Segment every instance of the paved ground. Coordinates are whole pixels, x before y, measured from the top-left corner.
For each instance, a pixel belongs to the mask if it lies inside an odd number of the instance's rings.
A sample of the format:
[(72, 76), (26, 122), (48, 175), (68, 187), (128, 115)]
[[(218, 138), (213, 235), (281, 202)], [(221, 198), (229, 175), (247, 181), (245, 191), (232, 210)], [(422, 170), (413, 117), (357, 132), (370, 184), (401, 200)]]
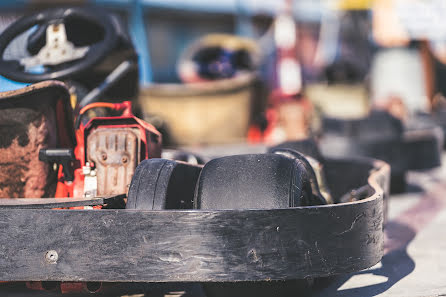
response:
[[(385, 255), (381, 263), (367, 270), (354, 274), (338, 277), (324, 283), (324, 287), (315, 287), (309, 295), (314, 297), (325, 296), (359, 296), (363, 297), (374, 296), (402, 296), (407, 297), (446, 296), (446, 241), (444, 240), (446, 233), (446, 166), (438, 169), (423, 173), (413, 173), (409, 174), (409, 180), (412, 185), (409, 193), (391, 196), (389, 208), (389, 221), (386, 227)], [(137, 297), (184, 296), (205, 297), (199, 285), (190, 284), (186, 285), (178, 284), (167, 286), (148, 287), (139, 283), (129, 286), (121, 286), (114, 289), (106, 296), (132, 296)], [(0, 296), (7, 296), (16, 297), (20, 296), (41, 297), (45, 296), (52, 297), (61, 295), (45, 292), (37, 292), (28, 290), (21, 284), (0, 284)]]

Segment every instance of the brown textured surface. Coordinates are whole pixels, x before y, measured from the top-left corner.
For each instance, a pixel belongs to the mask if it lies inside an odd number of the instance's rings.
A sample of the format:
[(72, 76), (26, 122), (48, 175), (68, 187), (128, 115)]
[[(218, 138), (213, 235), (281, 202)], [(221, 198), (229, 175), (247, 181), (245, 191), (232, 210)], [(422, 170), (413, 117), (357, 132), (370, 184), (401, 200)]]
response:
[(64, 84), (57, 82), (44, 82), (13, 91), (0, 93), (0, 198), (49, 197), (53, 195), (56, 181), (56, 173), (49, 164), (38, 160), (39, 149), (57, 146), (57, 127), (55, 105), (56, 100), (62, 96), (69, 96)]

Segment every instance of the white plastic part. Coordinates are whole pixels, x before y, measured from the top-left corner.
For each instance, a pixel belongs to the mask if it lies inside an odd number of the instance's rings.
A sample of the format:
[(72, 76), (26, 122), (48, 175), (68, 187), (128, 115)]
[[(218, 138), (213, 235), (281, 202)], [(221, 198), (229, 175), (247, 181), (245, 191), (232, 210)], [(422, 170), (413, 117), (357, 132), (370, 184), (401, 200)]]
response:
[(291, 16), (283, 14), (284, 15), (279, 15), (275, 22), (274, 27), (274, 36), (276, 45), (278, 48), (286, 50), (291, 49), (296, 46), (297, 38), (297, 29), (294, 20)]
[(29, 69), (41, 65), (51, 65), (53, 66), (83, 58), (89, 50), (89, 46), (81, 47), (75, 47), (67, 38), (65, 27), (64, 23), (54, 24), (49, 25), (46, 31), (46, 43), (36, 55), (31, 57), (21, 58), (20, 63), (27, 69)]
[(90, 174), (89, 175), (85, 175), (84, 182), (84, 197), (88, 198), (95, 197), (97, 194), (97, 181), (96, 170), (91, 170)]
[(279, 80), (279, 85), (283, 93), (287, 95), (292, 95), (300, 93), (302, 88), (302, 78), (301, 69), (300, 65), (297, 60), (289, 58), (282, 59), (278, 65), (279, 69), (278, 68)]

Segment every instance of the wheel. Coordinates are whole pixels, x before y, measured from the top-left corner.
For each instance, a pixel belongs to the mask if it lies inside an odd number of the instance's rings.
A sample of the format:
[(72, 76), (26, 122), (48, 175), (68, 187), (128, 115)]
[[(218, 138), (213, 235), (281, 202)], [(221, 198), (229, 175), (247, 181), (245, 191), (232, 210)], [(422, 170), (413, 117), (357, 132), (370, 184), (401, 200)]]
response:
[[(130, 186), (127, 200), (126, 209), (152, 210), (175, 209), (191, 209), (192, 205), (196, 182), (201, 171), (201, 166), (194, 165), (165, 159), (149, 159), (141, 162), (136, 169)], [(164, 296), (170, 292), (183, 290), (193, 292), (200, 291), (201, 288), (195, 284), (171, 283), (139, 283), (135, 284), (124, 284), (125, 288), (138, 292), (144, 292), (149, 296)]]
[[(296, 152), (287, 155), (282, 154), (283, 150), (278, 150), (279, 154), (266, 154), (233, 156), (210, 160), (203, 168), (198, 184), (194, 202), (197, 209), (269, 209), (321, 204), (326, 204), (319, 192), (313, 194), (311, 179), (315, 180), (314, 173), (302, 162), (303, 157)], [(286, 280), (282, 281), (230, 282), (222, 283), (216, 282), (201, 283), (208, 297), (230, 297), (262, 296), (275, 297), (294, 296), (298, 293), (304, 293), (309, 287), (308, 280)]]
[(141, 162), (137, 167), (131, 182), (128, 194), (126, 209), (154, 210), (173, 209), (192, 209), (196, 182), (201, 171), (201, 166), (195, 165), (164, 159), (149, 159)]

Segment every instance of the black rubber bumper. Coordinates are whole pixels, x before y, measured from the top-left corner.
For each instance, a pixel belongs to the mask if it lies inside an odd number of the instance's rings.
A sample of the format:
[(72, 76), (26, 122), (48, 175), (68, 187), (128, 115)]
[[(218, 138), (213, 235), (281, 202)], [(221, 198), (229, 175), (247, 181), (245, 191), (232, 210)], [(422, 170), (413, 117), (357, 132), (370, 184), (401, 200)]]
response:
[(240, 210), (172, 210), (150, 211), (117, 209), (113, 210), (70, 210), (40, 209), (0, 209), (0, 229), (3, 234), (0, 238), (0, 281), (93, 281), (116, 282), (223, 282), (300, 279), (328, 276), (362, 270), (379, 262), (383, 254), (383, 225), (389, 180), (389, 166), (383, 162), (366, 159), (353, 160), (327, 160), (326, 172), (330, 185), (336, 185), (333, 195), (338, 196), (350, 189), (365, 186), (369, 188), (367, 197), (359, 201), (329, 205), (265, 210), (246, 209)]

